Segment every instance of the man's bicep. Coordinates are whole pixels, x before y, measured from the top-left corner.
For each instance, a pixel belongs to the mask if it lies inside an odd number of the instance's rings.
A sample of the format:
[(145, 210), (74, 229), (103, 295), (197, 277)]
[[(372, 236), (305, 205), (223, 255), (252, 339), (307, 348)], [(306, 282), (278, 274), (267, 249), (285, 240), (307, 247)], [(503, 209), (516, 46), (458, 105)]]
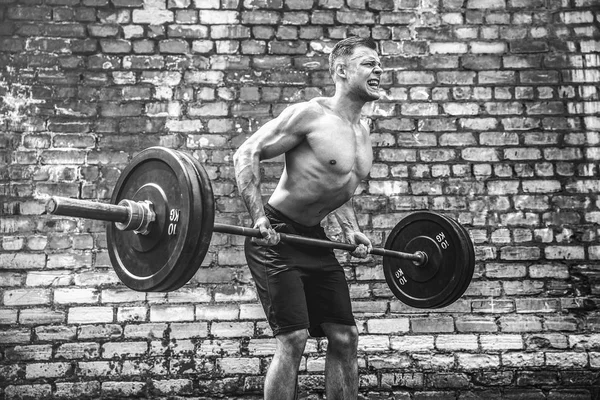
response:
[(292, 106), (282, 112), (279, 116), (265, 124), (252, 135), (249, 140), (251, 145), (255, 146), (255, 150), (259, 153), (260, 159), (268, 159), (276, 157), (292, 149), (301, 143), (308, 131), (304, 120), (307, 118), (306, 112), (303, 108), (296, 106)]
[(293, 130), (287, 129), (286, 122), (276, 124), (276, 122), (282, 122), (273, 120), (266, 124), (260, 129), (256, 133), (257, 144), (261, 160), (273, 158), (285, 153), (298, 145), (302, 141), (303, 137)]

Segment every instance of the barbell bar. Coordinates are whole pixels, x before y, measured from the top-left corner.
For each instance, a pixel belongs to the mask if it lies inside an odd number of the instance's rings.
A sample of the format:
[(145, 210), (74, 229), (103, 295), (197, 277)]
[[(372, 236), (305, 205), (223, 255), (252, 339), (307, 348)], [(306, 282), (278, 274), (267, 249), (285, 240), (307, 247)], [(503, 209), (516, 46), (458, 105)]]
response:
[[(122, 200), (119, 204), (115, 205), (90, 201), (55, 196), (46, 202), (46, 212), (51, 214), (112, 222), (116, 223), (117, 228), (121, 230), (132, 230), (138, 234), (148, 234), (152, 227), (150, 223), (154, 222), (155, 216), (153, 211), (142, 212), (138, 210), (152, 209), (154, 204)], [(312, 238), (280, 232), (279, 235), (282, 242), (309, 246), (352, 251), (356, 250), (357, 246), (353, 244)], [(373, 248), (369, 254), (411, 260), (417, 265), (424, 265), (427, 261), (427, 255), (421, 251), (409, 253), (379, 248)], [(258, 229), (219, 223), (214, 223), (212, 231), (222, 233), (257, 238), (264, 238)]]
[[(113, 190), (110, 204), (62, 197), (51, 197), (46, 204), (46, 213), (51, 214), (106, 221), (107, 245), (111, 263), (121, 281), (131, 289), (139, 291), (170, 291), (178, 289), (190, 280), (201, 266), (208, 249), (213, 232), (261, 238), (260, 232), (256, 229), (214, 222), (215, 206), (211, 182), (201, 163), (185, 152), (161, 147), (151, 147), (138, 153), (121, 173)], [(457, 221), (434, 212), (420, 211), (403, 218), (393, 229), (387, 239), (384, 248), (374, 248), (370, 253), (383, 256), (383, 267), (385, 279), (393, 294), (406, 304), (419, 308), (439, 308), (452, 304), (465, 292), (474, 272), (474, 256), (473, 245), (468, 233)], [(311, 238), (280, 232), (281, 241), (290, 244), (355, 251), (356, 245), (334, 241)]]

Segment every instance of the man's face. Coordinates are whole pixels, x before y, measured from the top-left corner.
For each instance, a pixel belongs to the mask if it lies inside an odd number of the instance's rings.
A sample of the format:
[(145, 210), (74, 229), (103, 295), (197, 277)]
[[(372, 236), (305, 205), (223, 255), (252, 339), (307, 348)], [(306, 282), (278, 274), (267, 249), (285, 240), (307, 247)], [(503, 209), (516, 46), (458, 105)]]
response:
[(347, 81), (351, 88), (351, 92), (356, 93), (362, 99), (366, 101), (373, 101), (380, 98), (379, 90), (382, 71), (380, 59), (376, 51), (367, 47), (360, 46), (354, 49), (353, 54), (348, 58), (347, 67)]

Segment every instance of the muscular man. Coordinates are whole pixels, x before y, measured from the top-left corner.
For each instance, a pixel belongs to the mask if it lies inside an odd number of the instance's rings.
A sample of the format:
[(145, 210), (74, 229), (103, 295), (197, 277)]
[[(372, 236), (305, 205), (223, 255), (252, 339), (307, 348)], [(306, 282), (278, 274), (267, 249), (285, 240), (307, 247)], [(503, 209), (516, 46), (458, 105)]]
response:
[[(353, 37), (337, 42), (329, 58), (329, 69), (335, 83), (335, 94), (331, 97), (323, 97), (290, 106), (276, 118), (266, 123), (239, 147), (234, 157), (237, 184), (257, 229), (262, 233), (264, 239), (248, 239), (245, 246), (247, 260), (261, 301), (276, 340), (276, 351), (265, 379), (265, 399), (294, 399), (299, 366), (308, 336), (319, 337), (326, 336), (328, 341), (325, 371), (327, 399), (356, 399), (358, 390), (357, 346), (358, 336), (345, 275), (332, 250), (279, 243), (279, 231), (328, 240), (320, 222), (331, 212), (337, 217), (346, 241), (358, 246), (353, 256), (365, 257), (372, 248), (370, 240), (360, 231), (352, 204), (352, 197), (360, 181), (366, 177), (372, 165), (372, 152), (368, 125), (360, 120), (362, 106), (379, 98), (379, 86), (382, 70), (375, 43), (371, 40)], [(272, 158), (285, 153), (285, 167), (278, 184), (267, 204), (263, 205), (260, 188), (260, 160)]]

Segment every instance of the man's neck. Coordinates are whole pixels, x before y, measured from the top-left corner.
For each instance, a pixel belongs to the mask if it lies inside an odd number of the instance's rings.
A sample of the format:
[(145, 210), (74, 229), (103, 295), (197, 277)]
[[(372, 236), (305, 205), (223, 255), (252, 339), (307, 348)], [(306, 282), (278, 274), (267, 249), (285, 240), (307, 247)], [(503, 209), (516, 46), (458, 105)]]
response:
[(342, 118), (347, 120), (353, 124), (359, 123), (362, 109), (366, 102), (362, 100), (354, 98), (350, 95), (337, 92), (331, 99), (331, 106), (332, 110)]

